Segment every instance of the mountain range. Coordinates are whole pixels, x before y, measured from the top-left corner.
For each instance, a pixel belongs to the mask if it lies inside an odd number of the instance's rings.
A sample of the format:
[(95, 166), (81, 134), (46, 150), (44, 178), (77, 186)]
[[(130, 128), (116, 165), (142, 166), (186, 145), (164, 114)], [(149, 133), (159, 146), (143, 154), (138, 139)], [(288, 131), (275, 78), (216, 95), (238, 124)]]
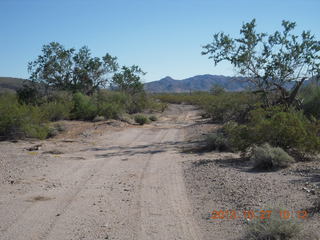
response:
[(243, 77), (231, 77), (219, 75), (214, 75), (207, 74), (203, 75), (199, 75), (192, 77), (180, 80), (176, 80), (168, 76), (157, 81), (149, 82), (145, 83), (144, 86), (146, 91), (154, 93), (161, 93), (159, 92), (166, 93), (179, 92), (202, 91), (209, 91), (213, 85), (218, 85), (224, 87), (228, 91), (241, 91), (249, 86)]
[(5, 92), (14, 92), (18, 90), (18, 89), (22, 87), (25, 80), (24, 79), (8, 77), (0, 77), (0, 93)]
[[(249, 87), (248, 83), (244, 77), (231, 77), (219, 75), (214, 75), (206, 74), (204, 75), (199, 75), (192, 77), (180, 80), (176, 80), (168, 76), (161, 79), (157, 81), (148, 82), (144, 84), (144, 87), (147, 92), (154, 93), (174, 93), (196, 91), (209, 91), (213, 85), (217, 85), (222, 86), (225, 90), (230, 91), (240, 91), (245, 89)], [(0, 77), (0, 92), (14, 92), (23, 86), (25, 79), (18, 78), (4, 77)], [(293, 85), (293, 83), (288, 86), (290, 89)], [(311, 81), (306, 81), (305, 84), (306, 84)]]
[[(149, 82), (144, 84), (145, 90), (149, 92), (156, 93), (165, 92), (163, 93), (178, 92), (201, 91), (209, 91), (211, 87), (215, 84), (224, 87), (228, 91), (240, 91), (246, 88), (248, 85), (242, 77), (230, 77), (219, 75), (214, 75), (206, 74), (204, 75), (199, 75), (181, 80), (176, 80), (168, 76), (157, 81)], [(22, 87), (25, 80), (24, 79), (7, 77), (0, 77), (0, 92), (10, 91), (13, 92)]]

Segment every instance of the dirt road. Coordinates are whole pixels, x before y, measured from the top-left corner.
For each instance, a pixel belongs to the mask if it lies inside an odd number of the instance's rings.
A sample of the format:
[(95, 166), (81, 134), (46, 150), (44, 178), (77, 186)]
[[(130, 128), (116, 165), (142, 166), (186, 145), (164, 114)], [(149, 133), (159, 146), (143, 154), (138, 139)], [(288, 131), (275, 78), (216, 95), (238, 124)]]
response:
[[(69, 239), (137, 239), (141, 240), (150, 239), (162, 239), (166, 240), (181, 239), (185, 240), (194, 239), (202, 239), (197, 223), (193, 218), (185, 187), (181, 164), (182, 156), (179, 152), (178, 148), (184, 138), (184, 127), (193, 124), (197, 118), (197, 112), (189, 106), (172, 105), (165, 115), (156, 123), (142, 127), (138, 126), (111, 129), (97, 134), (88, 134), (80, 138), (72, 140), (58, 138), (49, 141), (37, 142), (0, 142), (0, 175), (0, 239), (11, 240), (46, 239), (50, 240)], [(41, 148), (29, 151), (25, 149), (41, 143)]]

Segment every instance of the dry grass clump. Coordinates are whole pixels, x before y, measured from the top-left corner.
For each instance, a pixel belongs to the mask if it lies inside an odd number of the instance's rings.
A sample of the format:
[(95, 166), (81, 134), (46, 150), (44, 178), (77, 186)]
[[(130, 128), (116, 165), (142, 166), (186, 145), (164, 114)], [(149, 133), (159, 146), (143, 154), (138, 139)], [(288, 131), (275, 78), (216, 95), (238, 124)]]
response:
[(271, 215), (269, 219), (260, 220), (256, 219), (249, 223), (247, 227), (244, 239), (249, 240), (278, 240), (305, 239), (299, 237), (302, 232), (302, 225), (296, 221), (292, 219), (288, 219), (288, 220), (280, 218), (279, 210), (273, 210)]
[(279, 147), (272, 147), (267, 143), (260, 146), (255, 146), (252, 153), (251, 160), (253, 161), (254, 167), (254, 168), (258, 169), (267, 170), (283, 168), (290, 166), (290, 164), (294, 163), (295, 161), (292, 157), (281, 148)]

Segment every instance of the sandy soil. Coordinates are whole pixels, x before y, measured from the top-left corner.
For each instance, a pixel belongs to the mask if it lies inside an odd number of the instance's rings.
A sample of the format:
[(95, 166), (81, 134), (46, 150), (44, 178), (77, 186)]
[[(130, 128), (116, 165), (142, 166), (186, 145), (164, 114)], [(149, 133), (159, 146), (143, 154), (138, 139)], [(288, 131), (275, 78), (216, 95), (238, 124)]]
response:
[[(311, 206), (319, 184), (319, 164), (312, 163), (296, 164), (289, 169), (277, 172), (265, 173), (251, 172), (250, 163), (240, 160), (237, 155), (229, 153), (189, 153), (184, 150), (195, 144), (200, 136), (220, 126), (204, 122), (195, 107), (183, 105), (170, 105), (157, 122), (143, 126), (131, 125), (115, 121), (94, 123), (74, 122), (62, 122), (67, 128), (66, 132), (50, 140), (36, 141), (0, 142), (0, 239), (7, 240), (50, 239), (54, 240), (71, 239), (120, 239), (136, 239), (140, 240), (155, 239), (171, 240), (176, 239), (236, 239), (242, 236), (245, 219), (229, 220), (212, 220), (209, 215), (213, 210), (230, 209), (238, 210), (263, 208), (277, 204), (291, 210), (298, 210)], [(319, 214), (303, 222), (307, 228), (320, 229)]]
[[(264, 211), (271, 210), (273, 214), (280, 214), (278, 208), (289, 211), (292, 219), (299, 221), (304, 229), (303, 236), (316, 235), (308, 239), (320, 240), (320, 214), (310, 214), (316, 199), (320, 199), (320, 164), (318, 161), (310, 162), (298, 162), (286, 169), (270, 172), (259, 172), (252, 169), (252, 164), (250, 161), (241, 159), (239, 154), (214, 152), (203, 152), (184, 155), (185, 160), (183, 164), (188, 195), (192, 203), (194, 215), (201, 229), (202, 235), (204, 240), (221, 239), (244, 239), (245, 228), (252, 219), (248, 219), (245, 211), (255, 210), (255, 216), (259, 219), (262, 215)], [(212, 129), (216, 125), (210, 124), (202, 124), (192, 127), (186, 128), (186, 137), (194, 141), (202, 135), (207, 133), (208, 129)], [(213, 211), (220, 211), (235, 210), (238, 219), (233, 219), (233, 217), (221, 219), (216, 213), (217, 219), (211, 219)], [(297, 215), (303, 216), (302, 212), (297, 211), (309, 210), (307, 219), (300, 219)]]
[(184, 138), (184, 127), (194, 123), (197, 113), (188, 106), (171, 106), (158, 122), (141, 127), (122, 124), (99, 123), (91, 124), (78, 122), (66, 123), (68, 132), (48, 141), (38, 141), (0, 142), (0, 155), (0, 239), (6, 240), (33, 239), (122, 239), (202, 239), (198, 226), (192, 215), (192, 211), (186, 192), (181, 164), (182, 156), (177, 147)]

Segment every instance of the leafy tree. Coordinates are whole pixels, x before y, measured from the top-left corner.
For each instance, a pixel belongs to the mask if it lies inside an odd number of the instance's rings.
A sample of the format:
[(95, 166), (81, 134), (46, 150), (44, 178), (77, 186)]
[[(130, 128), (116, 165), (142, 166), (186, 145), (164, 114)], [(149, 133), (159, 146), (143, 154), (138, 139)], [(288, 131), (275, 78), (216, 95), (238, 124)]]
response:
[[(240, 30), (241, 38), (233, 38), (222, 32), (214, 34), (212, 43), (205, 45), (202, 54), (209, 55), (209, 59), (213, 59), (215, 66), (222, 61), (229, 61), (239, 72), (239, 74), (244, 76), (253, 86), (257, 92), (263, 93), (266, 106), (277, 103), (281, 103), (289, 106), (295, 103), (298, 103), (297, 94), (304, 81), (312, 77), (320, 77), (320, 41), (317, 41), (310, 31), (303, 31), (300, 36), (292, 33), (296, 26), (296, 22), (282, 21), (283, 30), (274, 32), (273, 34), (257, 33), (256, 28), (256, 21), (254, 18), (252, 21), (244, 24)], [(278, 96), (273, 103), (270, 96)]]
[(37, 105), (41, 103), (41, 91), (39, 91), (39, 85), (38, 87), (33, 85), (34, 84), (24, 84), (23, 87), (17, 90), (17, 95), (19, 103), (24, 104), (26, 104)]
[(145, 75), (145, 71), (144, 73), (138, 66), (134, 65), (130, 67), (123, 66), (120, 72), (114, 74), (113, 79), (112, 77), (111, 87), (132, 95), (143, 92), (143, 84), (141, 81), (141, 75)]
[(36, 60), (29, 63), (28, 69), (31, 74), (30, 78), (33, 82), (42, 83), (47, 87), (53, 89), (73, 91), (74, 92), (79, 91), (87, 94), (91, 94), (100, 87), (106, 86), (108, 82), (108, 74), (117, 70), (118, 66), (116, 57), (113, 57), (108, 54), (101, 58), (91, 56), (90, 50), (85, 46), (81, 48), (78, 52), (73, 48), (67, 49), (59, 43), (55, 42), (52, 42), (42, 47), (42, 54)]
[(83, 46), (79, 51), (73, 58), (75, 64), (74, 71), (74, 82), (78, 90), (82, 92), (92, 93), (100, 87), (106, 87), (109, 81), (106, 75), (109, 73), (115, 72), (118, 68), (118, 65), (116, 61), (116, 57), (113, 57), (107, 54), (101, 59), (97, 57), (91, 57), (90, 51), (87, 46)]

